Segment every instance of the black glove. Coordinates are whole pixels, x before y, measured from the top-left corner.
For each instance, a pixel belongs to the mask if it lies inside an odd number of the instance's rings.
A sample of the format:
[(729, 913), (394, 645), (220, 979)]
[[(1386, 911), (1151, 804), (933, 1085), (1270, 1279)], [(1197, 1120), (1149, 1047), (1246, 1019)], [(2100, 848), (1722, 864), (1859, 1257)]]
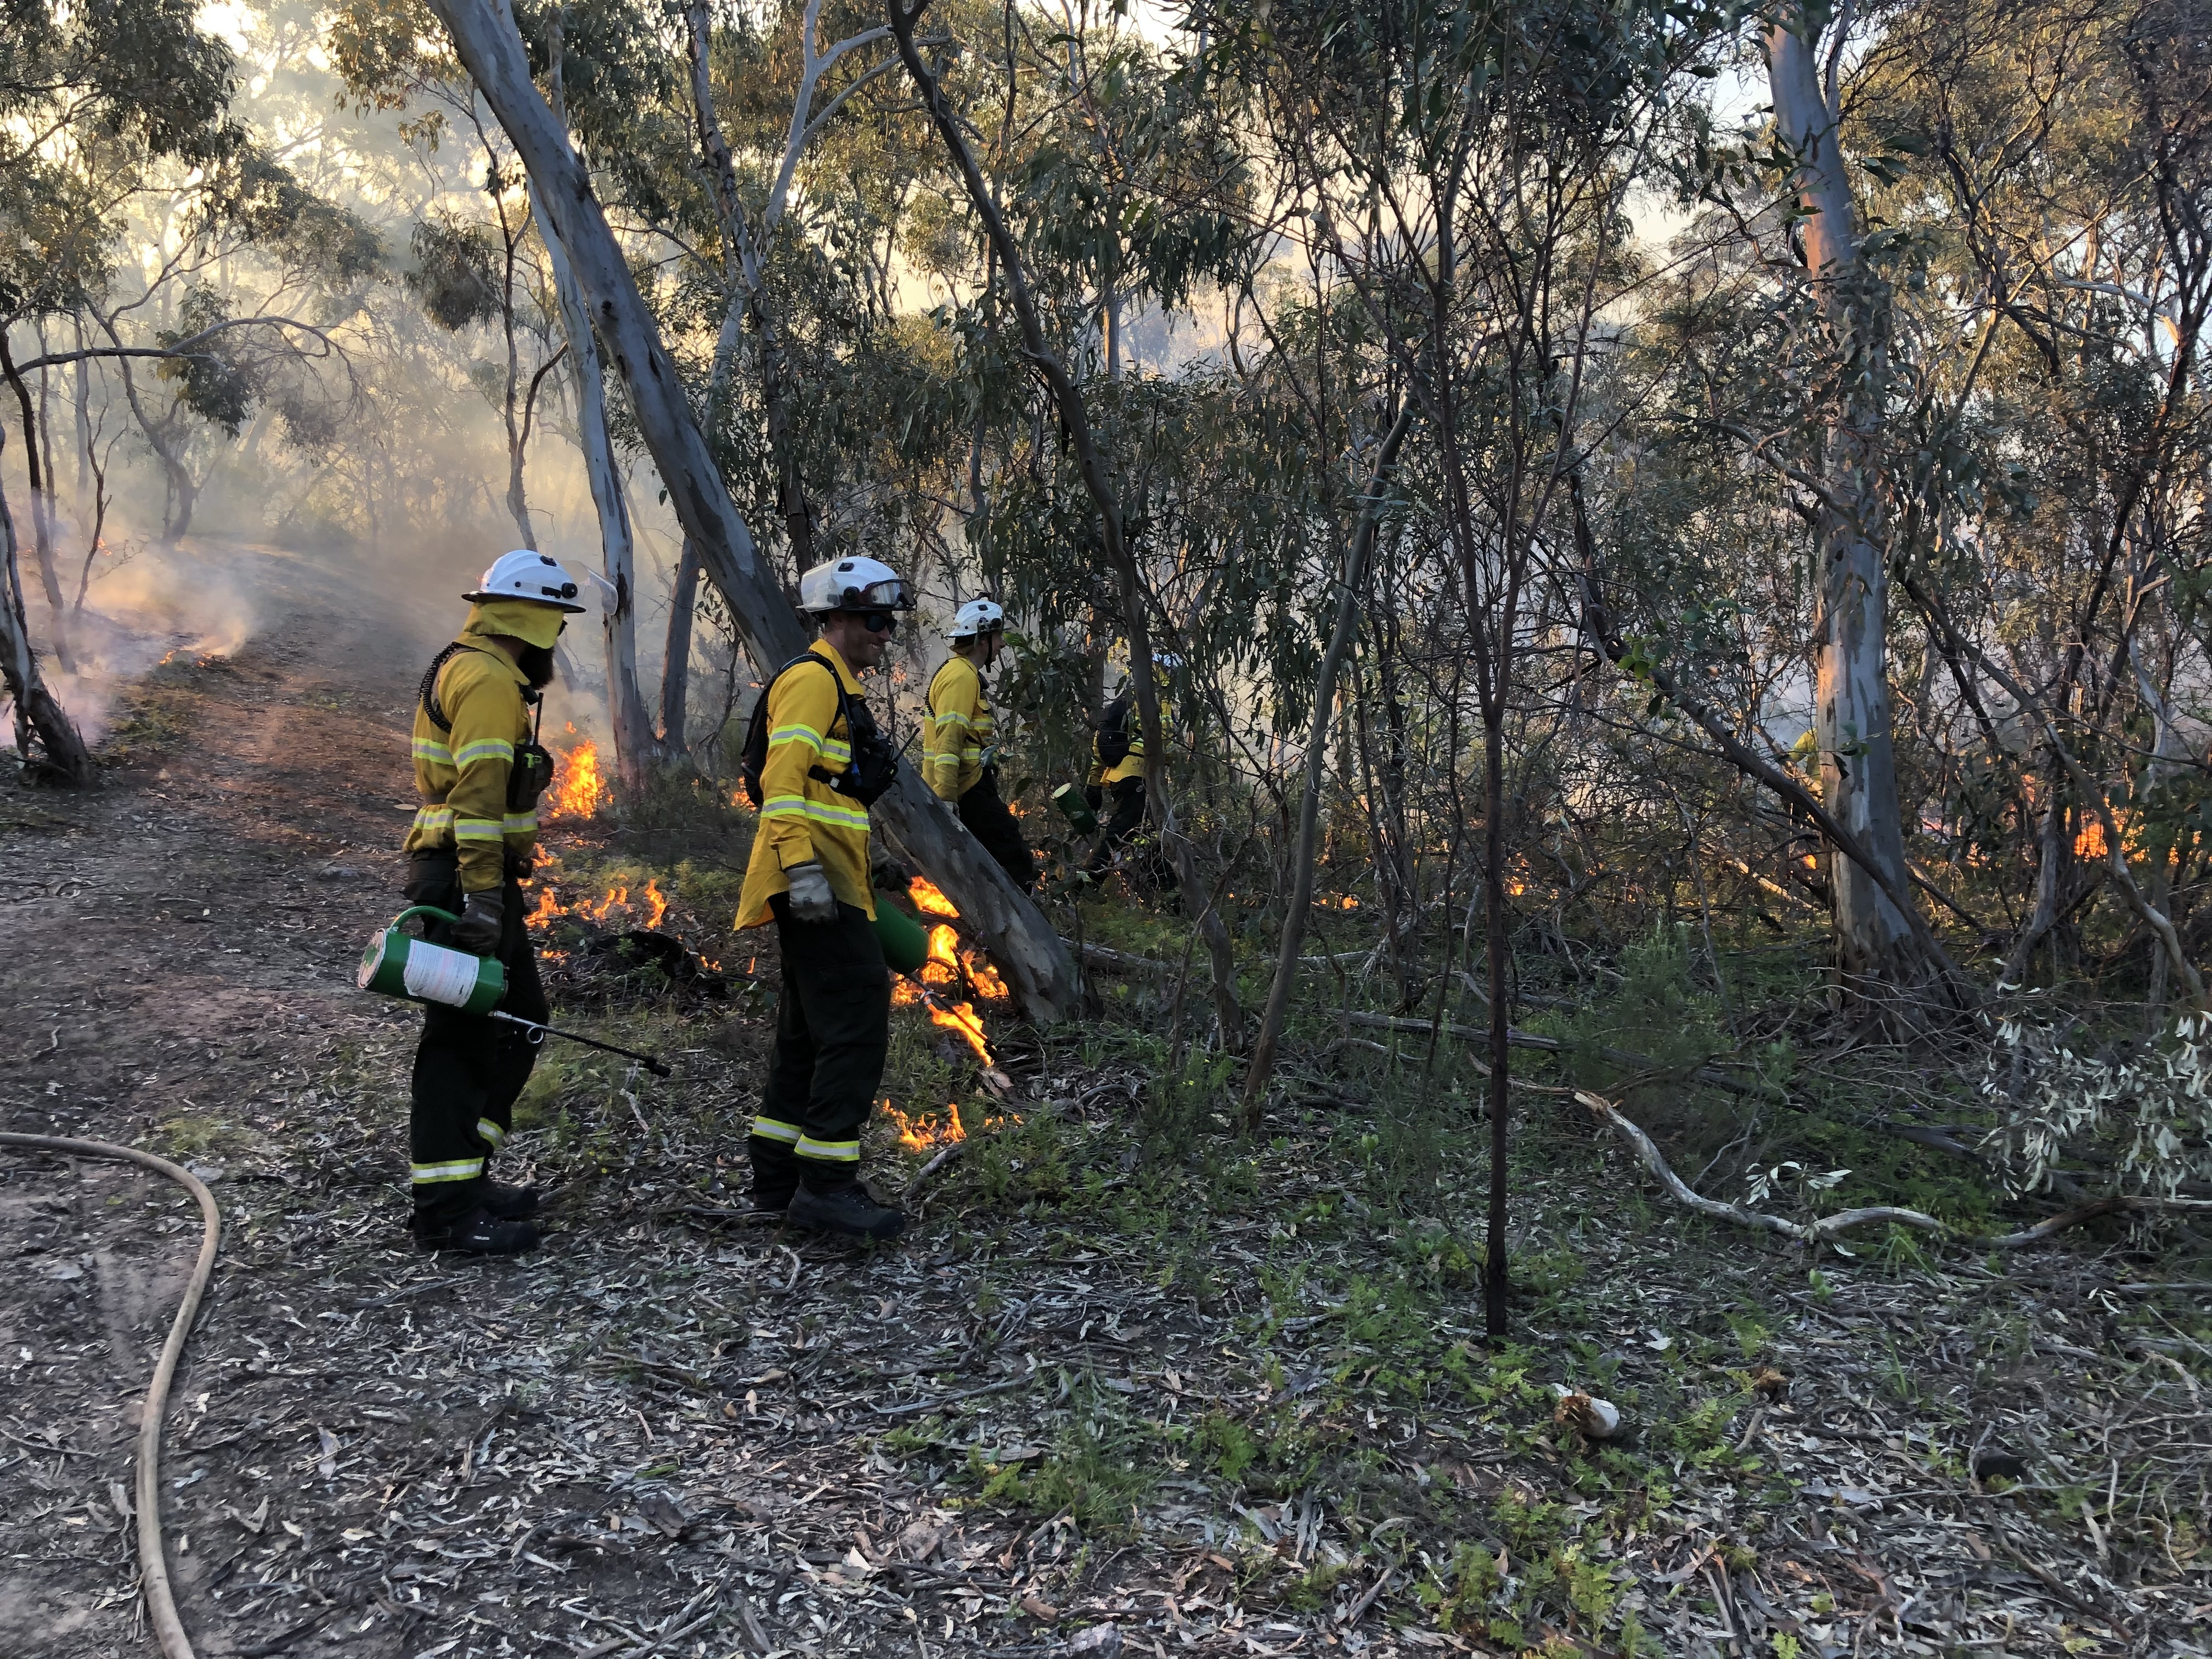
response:
[(1095, 813), (1103, 809), (1103, 788), (1101, 784), (1087, 784), (1083, 789), (1083, 798), (1090, 809)]
[(503, 894), (499, 889), (466, 894), (461, 920), (452, 927), (449, 938), (455, 947), (481, 957), (495, 953), (501, 938), (504, 908)]
[(528, 851), (508, 850), (504, 854), (504, 875), (507, 880), (518, 883), (527, 882), (533, 876), (538, 860), (537, 851), (533, 848)]
[(905, 892), (910, 886), (914, 878), (911, 874), (899, 861), (883, 856), (872, 862), (870, 875), (872, 885), (879, 890), (890, 892)]

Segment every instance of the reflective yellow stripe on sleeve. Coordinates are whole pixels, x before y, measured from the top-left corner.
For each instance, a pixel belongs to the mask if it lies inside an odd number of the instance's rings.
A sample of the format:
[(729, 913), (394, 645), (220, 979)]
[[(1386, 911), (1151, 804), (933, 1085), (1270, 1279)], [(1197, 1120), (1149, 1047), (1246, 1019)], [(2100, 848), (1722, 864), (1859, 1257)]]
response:
[(457, 842), (496, 842), (502, 839), (503, 829), (501, 821), (484, 819), (458, 817), (453, 820), (453, 833)]
[(472, 741), (454, 752), (453, 762), (457, 766), (465, 766), (477, 761), (489, 759), (512, 762), (515, 747), (511, 741), (497, 738), (483, 738)]
[(416, 738), (411, 740), (411, 750), (414, 758), (451, 766), (453, 763), (453, 757), (448, 746), (443, 743), (430, 739)]
[(502, 830), (505, 836), (534, 835), (538, 829), (538, 818), (535, 811), (526, 813), (506, 815), (502, 822)]
[(425, 805), (417, 809), (414, 821), (416, 829), (429, 833), (434, 833), (451, 830), (455, 814), (450, 807)]

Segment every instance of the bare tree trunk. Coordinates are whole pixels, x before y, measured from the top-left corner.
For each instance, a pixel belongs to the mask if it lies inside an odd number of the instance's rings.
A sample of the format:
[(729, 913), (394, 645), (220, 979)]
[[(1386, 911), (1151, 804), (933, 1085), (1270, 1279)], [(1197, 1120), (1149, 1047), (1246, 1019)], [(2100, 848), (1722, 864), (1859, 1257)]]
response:
[[(724, 485), (634, 278), (562, 129), (533, 83), (512, 15), (496, 0), (430, 0), (465, 68), (483, 94), (529, 172), (538, 198), (566, 250), (601, 343), (624, 383), (632, 409), (681, 525), (726, 601), (748, 654), (756, 663), (781, 663), (802, 652), (807, 639)], [(945, 891), (991, 952), (1026, 1013), (1039, 1022), (1056, 1021), (1074, 1006), (1076, 978), (1064, 948), (1042, 916), (902, 762), (894, 787), (870, 809), (908, 855)]]
[[(812, 515), (803, 490), (790, 419), (787, 378), (778, 325), (763, 290), (762, 250), (754, 246), (737, 184), (733, 159), (716, 113), (710, 77), (711, 13), (704, 0), (693, 0), (686, 12), (694, 112), (702, 155), (708, 165), (725, 246), (725, 276), (743, 299), (729, 302), (707, 401), (708, 440), (714, 441), (739, 313), (751, 319), (759, 357), (764, 422), (777, 483), (779, 514), (785, 525), (797, 570), (803, 573), (816, 562)], [(810, 53), (819, 1), (804, 17)], [(811, 99), (811, 82), (803, 78), (798, 96), (802, 105)]]
[[(81, 787), (93, 783), (95, 774), (91, 757), (72, 721), (44, 683), (27, 633), (21, 592), (18, 540), (3, 490), (0, 490), (0, 556), (4, 556), (4, 567), (0, 568), (0, 679), (14, 704), (14, 737), (19, 760), (27, 770), (44, 769), (59, 781)], [(43, 769), (33, 756), (33, 737), (45, 751)], [(4, 452), (5, 431), (0, 429), (0, 452)]]
[[(165, 546), (173, 548), (189, 529), (198, 491), (191, 474), (164, 430), (149, 414), (141, 399), (128, 357), (118, 356), (114, 360), (123, 384), (127, 402), (146, 441), (162, 465), (167, 490), (161, 540)], [(119, 335), (108, 317), (97, 317), (113, 345), (121, 346)]]
[[(656, 754), (656, 741), (638, 684), (635, 631), (634, 538), (626, 501), (607, 429), (601, 361), (585, 304), (561, 240), (537, 207), (532, 191), (532, 208), (549, 258), (576, 387), (579, 441), (600, 530), (605, 580), (614, 591), (611, 605), (603, 599), (602, 620), (611, 736), (620, 782), (634, 795), (642, 792)], [(563, 123), (562, 33), (557, 12), (552, 34), (553, 112)]]
[(28, 390), (9, 348), (4, 328), (0, 328), (0, 368), (18, 399), (26, 450), (27, 477), (31, 499), (34, 552), (49, 609), (56, 656), (64, 672), (74, 671), (66, 635), (69, 615), (54, 556), (46, 479), (42, 471), (39, 428)]
[(681, 760), (689, 751), (686, 732), (690, 659), (702, 561), (696, 544), (686, 535), (672, 582), (661, 688), (661, 739), (665, 753), (672, 760)]
[[(1853, 201), (1840, 144), (1840, 112), (1821, 85), (1818, 48), (1822, 12), (1800, 3), (1769, 28), (1765, 40), (1771, 96), (1780, 137), (1801, 161), (1796, 178), (1808, 264), (1822, 295), (1832, 337), (1852, 354), (1851, 385), (1876, 388), (1857, 392), (1829, 434), (1825, 468), (1826, 489), (1817, 530), (1820, 577), (1816, 672), (1816, 723), (1823, 803), (1880, 865), (1892, 888), (1903, 889), (1906, 872), (1893, 759), (1886, 642), (1888, 576), (1886, 556), (1876, 538), (1884, 514), (1876, 477), (1883, 422), (1879, 386), (1887, 362), (1876, 278), (1862, 264)], [(1882, 890), (1850, 860), (1835, 860), (1833, 924), (1839, 971), (1847, 993), (1875, 994), (1924, 977), (1908, 923)]]
[(1296, 841), (1290, 861), (1291, 890), (1273, 983), (1253, 1048), (1243, 1088), (1246, 1129), (1255, 1133), (1299, 968), (1298, 957), (1307, 927), (1314, 884), (1315, 845), (1338, 674), (1354, 635), (1366, 563), (1372, 549), (1383, 500), (1401, 444), (1413, 422), (1415, 404), (1410, 397), (1381, 442), (1363, 494), (1356, 529), (1346, 552), (1337, 614), (1316, 678)]
[(1133, 687), (1146, 744), (1146, 789), (1187, 911), (1194, 916), (1209, 957), (1212, 995), (1224, 1048), (1235, 1054), (1244, 1048), (1244, 1018), (1236, 994), (1234, 951), (1211, 892), (1199, 876), (1190, 842), (1179, 830), (1167, 784), (1165, 734), (1160, 718), (1145, 587), (1127, 544), (1121, 509), (1089, 420), (1086, 400), (1045, 339), (1024, 263), (958, 124), (917, 50), (913, 33), (928, 0), (908, 9), (897, 0), (886, 0), (889, 19), (901, 56), (960, 175), (969, 200), (994, 245), (1029, 356), (1050, 387), (1085, 487), (1098, 511), (1106, 557), (1119, 582), (1122, 624), (1129, 638)]

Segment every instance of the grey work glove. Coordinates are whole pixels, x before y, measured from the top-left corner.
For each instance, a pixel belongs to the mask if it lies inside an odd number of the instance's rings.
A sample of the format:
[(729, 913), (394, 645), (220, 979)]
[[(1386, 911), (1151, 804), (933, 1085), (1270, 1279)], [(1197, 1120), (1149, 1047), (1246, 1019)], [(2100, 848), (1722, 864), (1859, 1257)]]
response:
[(450, 939), (453, 946), (479, 956), (493, 955), (498, 948), (502, 931), (504, 903), (502, 890), (494, 889), (466, 894), (461, 920), (452, 927)]
[(839, 918), (837, 902), (823, 866), (817, 860), (810, 860), (786, 870), (790, 914), (794, 920), (811, 923), (835, 923)]

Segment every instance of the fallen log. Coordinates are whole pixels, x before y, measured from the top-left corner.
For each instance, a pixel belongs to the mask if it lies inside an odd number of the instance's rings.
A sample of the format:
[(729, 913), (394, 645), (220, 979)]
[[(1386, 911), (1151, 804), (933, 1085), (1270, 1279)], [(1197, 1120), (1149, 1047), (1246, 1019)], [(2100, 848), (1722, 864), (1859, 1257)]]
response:
[(2015, 1249), (2036, 1243), (2084, 1222), (2108, 1214), (2144, 1212), (2173, 1207), (2205, 1207), (2199, 1201), (2112, 1194), (2083, 1203), (2019, 1231), (1999, 1235), (1962, 1234), (1927, 1213), (1899, 1206), (1878, 1206), (1853, 1208), (1805, 1224), (1698, 1194), (1674, 1172), (1650, 1136), (1608, 1101), (1589, 1091), (1577, 1090), (1573, 1097), (1629, 1144), (1644, 1166), (1679, 1202), (1701, 1214), (1757, 1231), (1808, 1242), (1831, 1242), (1843, 1233), (1865, 1225), (1894, 1224), (1942, 1236), (1947, 1241), (1977, 1249)]

